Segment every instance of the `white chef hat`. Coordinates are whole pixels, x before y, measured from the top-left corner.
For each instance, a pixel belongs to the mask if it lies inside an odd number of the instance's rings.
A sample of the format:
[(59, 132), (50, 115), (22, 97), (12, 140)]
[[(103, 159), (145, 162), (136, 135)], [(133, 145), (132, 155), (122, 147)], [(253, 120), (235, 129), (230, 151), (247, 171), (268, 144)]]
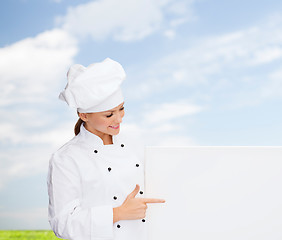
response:
[(68, 82), (64, 90), (60, 93), (59, 98), (64, 101), (70, 106), (76, 108), (78, 112), (83, 113), (97, 112), (106, 111), (115, 107), (122, 103), (124, 100), (120, 86), (126, 76), (124, 69), (119, 63), (107, 57), (104, 61), (92, 64), (87, 67), (77, 64), (71, 66), (67, 74)]

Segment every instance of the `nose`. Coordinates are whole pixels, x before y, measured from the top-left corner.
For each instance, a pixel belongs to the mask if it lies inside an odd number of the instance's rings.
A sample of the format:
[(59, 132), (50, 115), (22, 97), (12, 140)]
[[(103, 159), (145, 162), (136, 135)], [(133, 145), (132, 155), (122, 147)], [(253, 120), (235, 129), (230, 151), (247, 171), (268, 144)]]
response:
[(116, 115), (118, 117), (116, 119), (117, 123), (121, 123), (122, 121), (123, 116), (121, 115), (123, 114), (119, 113)]

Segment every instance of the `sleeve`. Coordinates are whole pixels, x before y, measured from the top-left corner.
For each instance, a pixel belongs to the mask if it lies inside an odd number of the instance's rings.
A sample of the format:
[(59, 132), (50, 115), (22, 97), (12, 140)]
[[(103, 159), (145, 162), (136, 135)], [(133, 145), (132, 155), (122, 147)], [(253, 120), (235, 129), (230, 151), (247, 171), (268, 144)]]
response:
[(49, 165), (49, 170), (47, 180), (49, 199), (48, 217), (52, 229), (57, 237), (65, 239), (86, 240), (113, 240), (113, 207), (110, 205), (97, 206), (89, 208), (81, 208), (81, 185), (78, 171), (74, 161), (62, 161), (54, 154), (50, 160)]

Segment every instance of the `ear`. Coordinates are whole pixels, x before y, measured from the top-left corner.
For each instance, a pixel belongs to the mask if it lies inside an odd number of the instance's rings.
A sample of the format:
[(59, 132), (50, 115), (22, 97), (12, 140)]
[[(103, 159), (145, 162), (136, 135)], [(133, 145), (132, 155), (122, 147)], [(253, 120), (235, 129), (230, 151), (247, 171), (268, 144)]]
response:
[(88, 120), (88, 116), (87, 113), (78, 113), (79, 117), (85, 122), (89, 121)]

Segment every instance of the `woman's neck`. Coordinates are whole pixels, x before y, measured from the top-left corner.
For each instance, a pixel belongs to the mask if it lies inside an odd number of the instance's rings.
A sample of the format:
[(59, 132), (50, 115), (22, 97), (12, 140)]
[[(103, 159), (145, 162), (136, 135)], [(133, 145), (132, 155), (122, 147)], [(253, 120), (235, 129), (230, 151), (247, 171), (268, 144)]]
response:
[(103, 137), (104, 138), (100, 137), (102, 140), (104, 145), (108, 145), (113, 144), (113, 139), (112, 135), (107, 135), (107, 134)]
[(102, 139), (104, 145), (108, 145), (113, 144), (113, 139), (112, 135), (107, 134), (102, 132), (100, 132), (94, 129), (88, 129), (90, 128), (86, 125), (88, 124), (84, 124), (84, 126), (88, 131)]

